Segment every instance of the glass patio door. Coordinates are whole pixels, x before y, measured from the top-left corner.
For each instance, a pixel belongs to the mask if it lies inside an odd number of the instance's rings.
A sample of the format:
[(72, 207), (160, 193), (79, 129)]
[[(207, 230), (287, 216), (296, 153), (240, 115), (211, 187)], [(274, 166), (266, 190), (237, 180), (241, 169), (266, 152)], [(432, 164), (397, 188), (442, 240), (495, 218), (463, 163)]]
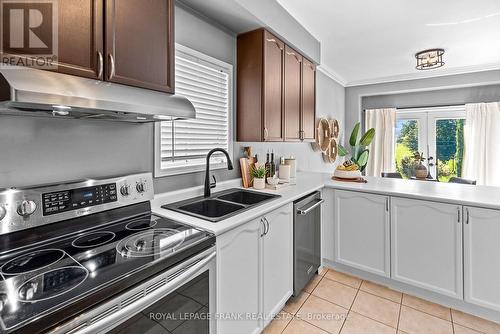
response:
[[(396, 124), (396, 145), (395, 149), (396, 165), (396, 170), (402, 174), (405, 179), (413, 176), (416, 163), (413, 158), (415, 152), (423, 153), (425, 158), (434, 157), (430, 170), (431, 176), (447, 183), (451, 176), (461, 176), (462, 169), (464, 141), (463, 130), (465, 123), (465, 110), (463, 106), (436, 107), (428, 108), (398, 109)], [(423, 164), (427, 166), (427, 160)]]

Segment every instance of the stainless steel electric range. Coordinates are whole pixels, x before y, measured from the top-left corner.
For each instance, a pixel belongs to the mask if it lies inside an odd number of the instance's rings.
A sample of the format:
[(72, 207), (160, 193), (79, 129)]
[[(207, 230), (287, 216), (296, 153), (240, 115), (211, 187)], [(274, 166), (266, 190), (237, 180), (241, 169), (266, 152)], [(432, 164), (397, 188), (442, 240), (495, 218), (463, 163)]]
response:
[(100, 180), (91, 180), (75, 183), (26, 189), (9, 189), (0, 191), (0, 333), (166, 333), (209, 333), (214, 326), (209, 317), (214, 308), (215, 266), (215, 237), (208, 233), (152, 214), (150, 204), (153, 194), (152, 176), (148, 173)]

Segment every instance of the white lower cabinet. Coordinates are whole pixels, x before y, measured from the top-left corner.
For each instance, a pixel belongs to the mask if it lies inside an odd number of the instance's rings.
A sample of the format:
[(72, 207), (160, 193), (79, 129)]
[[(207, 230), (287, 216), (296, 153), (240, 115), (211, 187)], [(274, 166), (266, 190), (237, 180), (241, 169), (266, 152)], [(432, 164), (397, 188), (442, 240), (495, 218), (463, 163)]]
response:
[(391, 246), (392, 278), (396, 280), (452, 297), (457, 298), (463, 298), (462, 261), (462, 207), (456, 205), (417, 200), (398, 198), (391, 198)]
[(485, 209), (469, 207), (464, 207), (464, 283), (465, 301), (477, 305), (500, 311), (500, 210)]
[(246, 223), (217, 237), (217, 312), (220, 317), (231, 316), (237, 317), (242, 316), (239, 320), (223, 319), (217, 320), (217, 334), (247, 334), (258, 333), (270, 321), (269, 316), (278, 312), (292, 293), (293, 287), (293, 205), (289, 204), (263, 216)]
[[(216, 293), (217, 315), (221, 318), (217, 322), (217, 334), (234, 333), (259, 333), (261, 325), (259, 319), (246, 318), (246, 314), (258, 314), (261, 302), (260, 297), (260, 270), (261, 235), (263, 228), (260, 219), (255, 219), (217, 237), (216, 245), (217, 249), (217, 269), (216, 278), (217, 282)], [(242, 315), (243, 319), (233, 318), (238, 316)]]
[(270, 322), (273, 316), (279, 312), (286, 301), (292, 294), (293, 288), (293, 205), (290, 204), (265, 216), (269, 224), (266, 234), (262, 237), (263, 241), (262, 261), (263, 265), (263, 304), (264, 326)]
[(388, 277), (390, 274), (390, 230), (389, 207), (389, 197), (385, 196), (357, 192), (336, 190), (334, 196), (334, 233), (335, 237), (334, 254), (334, 258), (336, 262), (377, 274)]

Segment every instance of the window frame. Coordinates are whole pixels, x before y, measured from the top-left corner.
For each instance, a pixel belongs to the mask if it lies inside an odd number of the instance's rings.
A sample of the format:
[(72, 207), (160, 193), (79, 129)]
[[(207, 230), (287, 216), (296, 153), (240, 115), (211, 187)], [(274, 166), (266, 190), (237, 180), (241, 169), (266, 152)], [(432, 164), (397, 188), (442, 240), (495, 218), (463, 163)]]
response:
[[(228, 152), (232, 157), (234, 144), (233, 138), (234, 128), (233, 122), (234, 98), (234, 67), (233, 65), (210, 56), (198, 51), (177, 43), (175, 43), (175, 52), (179, 51), (189, 56), (210, 64), (223, 68), (228, 75)], [(157, 178), (169, 176), (194, 173), (204, 171), (206, 167), (205, 164), (190, 166), (186, 165), (177, 167), (166, 168), (162, 168), (161, 147), (161, 122), (156, 122), (154, 126), (154, 177)], [(211, 170), (227, 168), (227, 162), (222, 163), (212, 163), (210, 166)]]
[[(419, 152), (424, 152), (424, 157), (433, 156), (436, 160), (436, 121), (444, 119), (465, 119), (465, 105), (454, 105), (450, 106), (432, 107), (410, 108), (402, 108), (396, 110), (396, 122), (399, 120), (418, 120), (418, 130)], [(431, 168), (431, 174), (436, 177), (437, 177), (436, 165)]]

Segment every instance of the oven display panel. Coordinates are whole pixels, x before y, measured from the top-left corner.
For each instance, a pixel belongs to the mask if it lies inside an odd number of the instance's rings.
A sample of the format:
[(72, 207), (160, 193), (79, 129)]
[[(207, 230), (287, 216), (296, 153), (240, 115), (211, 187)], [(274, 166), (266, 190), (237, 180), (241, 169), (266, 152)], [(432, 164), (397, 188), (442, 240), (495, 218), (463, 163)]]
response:
[(42, 195), (43, 215), (46, 216), (91, 206), (113, 202), (117, 201), (116, 183), (88, 187), (49, 193), (45, 193)]

